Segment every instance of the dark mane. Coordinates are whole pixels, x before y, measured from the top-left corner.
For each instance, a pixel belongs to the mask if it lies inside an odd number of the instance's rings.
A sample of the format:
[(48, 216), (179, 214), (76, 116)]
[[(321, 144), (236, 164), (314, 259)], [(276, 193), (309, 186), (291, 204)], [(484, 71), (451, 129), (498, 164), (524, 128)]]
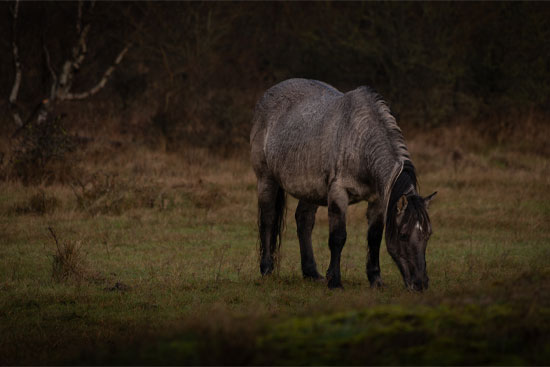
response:
[(407, 160), (404, 163), (402, 172), (398, 177), (391, 189), (390, 197), (388, 205), (388, 215), (390, 211), (390, 208), (394, 207), (400, 197), (405, 194), (408, 194), (412, 187), (415, 191), (418, 186), (415, 169), (411, 161)]
[[(374, 159), (383, 161), (385, 157), (377, 152), (382, 141), (386, 141), (395, 157), (397, 159), (401, 161), (410, 161), (410, 154), (407, 148), (402, 132), (383, 97), (370, 87), (364, 86), (350, 93), (359, 92), (362, 98), (360, 102), (367, 101), (367, 103), (361, 103), (356, 112), (356, 117), (358, 121), (372, 121), (372, 114), (376, 115), (375, 121), (378, 121), (378, 125), (383, 133), (382, 137), (377, 134), (371, 135), (371, 140), (368, 145), (370, 157)], [(369, 126), (366, 122), (365, 126)]]
[(429, 232), (429, 219), (423, 198), (416, 194), (416, 190), (418, 185), (415, 169), (412, 163), (408, 160), (404, 162), (404, 168), (392, 187), (386, 215), (386, 234), (389, 239), (394, 238), (398, 230), (396, 224), (396, 204), (400, 197), (404, 195), (407, 197), (407, 210), (403, 219), (407, 228), (412, 228), (416, 222), (419, 222), (426, 234)]

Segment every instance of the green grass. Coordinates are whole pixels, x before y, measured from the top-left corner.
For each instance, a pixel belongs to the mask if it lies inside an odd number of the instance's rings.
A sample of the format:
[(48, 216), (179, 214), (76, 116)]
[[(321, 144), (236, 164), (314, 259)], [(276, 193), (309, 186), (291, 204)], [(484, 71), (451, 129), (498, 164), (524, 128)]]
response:
[[(434, 234), (428, 245), (427, 259), (430, 289), (422, 294), (406, 292), (398, 271), (382, 244), (381, 267), (386, 289), (370, 290), (365, 273), (366, 243), (366, 203), (351, 206), (348, 216), (348, 238), (342, 258), (343, 291), (329, 291), (325, 284), (302, 280), (293, 213), (297, 201), (290, 198), (280, 267), (274, 276), (261, 279), (258, 268), (255, 179), (246, 159), (219, 160), (197, 152), (188, 159), (140, 151), (139, 171), (128, 156), (111, 165), (86, 169), (118, 171), (119, 185), (113, 185), (109, 194), (89, 197), (89, 206), (80, 205), (72, 189), (66, 186), (40, 187), (49, 209), (36, 204), (38, 189), (4, 181), (0, 195), (0, 364), (475, 364), (550, 364), (550, 224), (549, 161), (536, 155), (497, 149), (499, 160), (491, 159), (491, 150), (469, 153), (457, 167), (448, 164), (446, 152), (412, 141), (411, 148), (419, 174), (422, 194), (440, 191), (430, 210)], [(56, 245), (47, 228), (52, 226), (60, 243), (77, 245), (83, 271), (59, 282), (52, 275)], [(320, 208), (312, 240), (320, 272), (324, 272), (329, 264), (327, 212)]]

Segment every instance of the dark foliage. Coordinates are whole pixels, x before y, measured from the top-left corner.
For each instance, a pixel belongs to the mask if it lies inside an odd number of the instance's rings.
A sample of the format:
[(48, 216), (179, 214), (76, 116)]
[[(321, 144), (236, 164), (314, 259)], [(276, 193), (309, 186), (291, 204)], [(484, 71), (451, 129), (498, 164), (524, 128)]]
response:
[(32, 195), (28, 200), (18, 203), (12, 207), (11, 212), (20, 215), (24, 214), (28, 214), (43, 215), (52, 212), (61, 206), (61, 202), (56, 196), (48, 194), (43, 190), (39, 190), (36, 194)]
[[(136, 125), (147, 136), (163, 136), (170, 150), (186, 143), (221, 148), (247, 144), (252, 109), (261, 92), (279, 81), (292, 77), (302, 77), (323, 80), (345, 91), (363, 84), (373, 86), (389, 101), (400, 122), (429, 127), (465, 119), (490, 123), (518, 123), (525, 119), (525, 113), (549, 114), (547, 98), (550, 93), (550, 55), (550, 6), (546, 3), (515, 2), (461, 3), (386, 3), (370, 2), (348, 3), (311, 3), (125, 2), (121, 3), (99, 2), (94, 9), (85, 73), (77, 76), (76, 89), (86, 90), (95, 82), (125, 42), (131, 39), (133, 47), (107, 87), (93, 99), (109, 101), (116, 114), (135, 114)], [(73, 43), (76, 3), (23, 2), (21, 9), (20, 37), (24, 76), (20, 99), (22, 105), (33, 105), (47, 93), (49, 74), (44, 59), (43, 45), (47, 45), (55, 66), (71, 51), (66, 45)], [(14, 78), (9, 36), (0, 42), (0, 93), (7, 96)], [(3, 34), (10, 34), (9, 2), (2, 6), (5, 21), (0, 24)]]
[(10, 160), (6, 168), (9, 177), (20, 179), (24, 184), (36, 184), (44, 181), (47, 183), (54, 181), (63, 180), (70, 176), (72, 161), (67, 159), (67, 155), (75, 151), (77, 146), (76, 138), (68, 134), (62, 124), (62, 115), (49, 119), (41, 124), (29, 124), (19, 131), (17, 136), (13, 141), (13, 146)]

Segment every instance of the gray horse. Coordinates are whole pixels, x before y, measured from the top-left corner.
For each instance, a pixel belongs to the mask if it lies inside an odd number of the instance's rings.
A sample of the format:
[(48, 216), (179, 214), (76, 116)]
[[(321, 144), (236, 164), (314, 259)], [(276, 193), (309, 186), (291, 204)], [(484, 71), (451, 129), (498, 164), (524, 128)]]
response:
[(323, 279), (317, 270), (311, 243), (311, 235), (318, 206), (328, 206), (330, 263), (326, 276), (329, 288), (342, 287), (340, 269), (341, 252), (346, 240), (346, 213), (348, 205), (364, 200), (368, 201), (368, 252), (366, 270), (371, 286), (378, 287), (383, 285), (380, 275), (379, 252), (384, 226), (386, 227), (386, 242), (388, 251), (400, 270), (407, 288), (420, 291), (428, 288), (425, 255), (426, 245), (432, 231), (427, 211), (428, 205), (436, 193), (424, 198), (418, 195), (416, 175), (400, 129), (385, 103), (378, 94), (364, 86), (344, 94), (328, 84), (319, 81), (302, 79), (289, 79), (268, 89), (256, 105), (250, 139), (252, 164), (258, 181), (258, 222), (261, 246), (260, 251), (260, 270), (262, 275), (270, 274), (273, 270), (281, 240), (285, 203), (285, 191), (299, 200), (295, 215), (300, 246), (302, 273), (305, 278)]

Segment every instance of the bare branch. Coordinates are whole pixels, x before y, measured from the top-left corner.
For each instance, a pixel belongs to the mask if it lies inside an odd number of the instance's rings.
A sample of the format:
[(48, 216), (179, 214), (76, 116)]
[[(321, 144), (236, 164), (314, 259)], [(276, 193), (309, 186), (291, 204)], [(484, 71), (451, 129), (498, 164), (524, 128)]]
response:
[[(82, 22), (84, 11), (84, 0), (79, 0), (78, 5), (76, 28), (77, 34), (81, 34), (83, 21)], [(95, 0), (91, 0), (90, 2), (89, 10), (90, 12), (93, 8), (95, 4)]]
[(82, 22), (83, 10), (84, 2), (83, 0), (79, 0), (78, 8), (78, 12), (76, 26), (77, 34), (80, 34), (81, 32), (82, 26)]
[(71, 88), (75, 71), (79, 69), (85, 57), (87, 49), (86, 38), (90, 28), (90, 25), (86, 25), (80, 34), (77, 43), (73, 48), (73, 59), (65, 61), (62, 70), (59, 80), (59, 86), (60, 88), (58, 92), (60, 99), (65, 99), (65, 95), (68, 94)]
[[(78, 6), (78, 10), (76, 22), (76, 27), (78, 39), (72, 50), (72, 60), (67, 59), (63, 65), (61, 73), (59, 77), (59, 83), (56, 91), (57, 97), (62, 100), (66, 99), (66, 95), (70, 93), (73, 81), (75, 71), (79, 70), (85, 58), (87, 51), (87, 38), (90, 28), (90, 24), (83, 25), (84, 1), (80, 0)], [(90, 9), (94, 7), (95, 1), (91, 1)]]
[(16, 0), (14, 7), (13, 14), (12, 37), (12, 47), (13, 57), (16, 75), (12, 89), (9, 99), (10, 103), (15, 103), (17, 99), (21, 81), (21, 66), (19, 58), (19, 54), (17, 38), (17, 23), (19, 4), (19, 0)]
[(68, 100), (84, 99), (89, 97), (95, 94), (101, 90), (105, 86), (111, 75), (114, 71), (117, 65), (119, 65), (122, 60), (129, 49), (131, 45), (129, 44), (121, 50), (114, 62), (104, 73), (102, 79), (93, 87), (86, 92), (78, 93), (68, 93), (63, 96), (63, 99)]
[(49, 70), (52, 77), (52, 83), (50, 91), (50, 100), (56, 99), (55, 98), (58, 84), (57, 83), (57, 75), (51, 64), (51, 61), (49, 51), (45, 43), (43, 43), (43, 48), (45, 55), (47, 66)]
[(19, 51), (17, 39), (17, 22), (19, 10), (19, 0), (16, 0), (15, 3), (12, 15), (13, 16), (12, 33), (12, 49), (15, 72), (15, 77), (11, 92), (9, 97), (9, 101), (10, 107), (12, 111), (13, 117), (17, 126), (22, 126), (23, 122), (17, 110), (16, 104), (21, 83), (22, 77), (22, 73), (20, 60), (19, 55)]
[(73, 49), (73, 72), (79, 69), (86, 55), (87, 51), (87, 42), (86, 38), (88, 33), (90, 29), (90, 25), (88, 23), (84, 28), (80, 35), (77, 45)]

